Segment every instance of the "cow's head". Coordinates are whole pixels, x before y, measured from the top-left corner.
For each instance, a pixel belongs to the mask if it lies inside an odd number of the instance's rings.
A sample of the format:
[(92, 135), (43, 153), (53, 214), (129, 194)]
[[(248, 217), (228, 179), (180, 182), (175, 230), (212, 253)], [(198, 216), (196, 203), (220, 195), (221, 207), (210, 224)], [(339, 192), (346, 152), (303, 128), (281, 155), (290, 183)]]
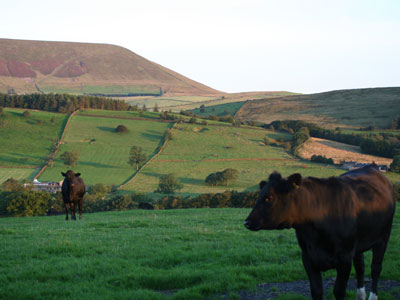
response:
[(61, 172), (62, 176), (66, 177), (65, 178), (64, 181), (67, 185), (71, 193), (73, 191), (75, 184), (77, 181), (76, 179), (82, 174), (78, 173), (75, 173), (71, 170), (69, 170), (65, 173)]
[(247, 229), (254, 231), (264, 229), (277, 229), (288, 228), (289, 226), (284, 216), (287, 215), (287, 211), (289, 208), (292, 198), (301, 184), (301, 175), (297, 173), (290, 176), (286, 179), (282, 178), (281, 174), (274, 172), (269, 177), (269, 182), (261, 181), (259, 187), (260, 187), (259, 198), (255, 206), (245, 221), (244, 224)]

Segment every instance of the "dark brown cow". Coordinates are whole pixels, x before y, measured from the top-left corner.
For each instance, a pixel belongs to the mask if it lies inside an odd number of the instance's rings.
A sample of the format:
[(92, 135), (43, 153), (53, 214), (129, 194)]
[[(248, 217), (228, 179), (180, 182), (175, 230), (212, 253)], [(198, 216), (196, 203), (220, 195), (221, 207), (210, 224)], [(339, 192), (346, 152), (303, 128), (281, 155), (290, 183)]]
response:
[(382, 262), (390, 235), (395, 208), (395, 203), (392, 186), (389, 180), (378, 171), (376, 165), (372, 165), (348, 172), (340, 176), (322, 179), (312, 177), (302, 178), (300, 174), (294, 174), (285, 179), (278, 173), (271, 174), (268, 183), (264, 181), (260, 183), (260, 198), (244, 223), (245, 227), (251, 230), (294, 228), (302, 254), (303, 264), (309, 278), (312, 298), (320, 300), (323, 296), (323, 289), (321, 272), (330, 269), (337, 269), (337, 276), (334, 288), (335, 299), (341, 300), (345, 298), (347, 284), (353, 261), (355, 266), (357, 281), (357, 299), (364, 300), (366, 296), (364, 285), (364, 263), (363, 252), (372, 249), (373, 256), (371, 268), (372, 288), (369, 300), (377, 300), (377, 286), (382, 267)]
[(79, 209), (80, 219), (82, 218), (82, 207), (83, 197), (85, 193), (85, 185), (83, 181), (79, 176), (82, 174), (78, 173), (75, 174), (72, 170), (68, 170), (66, 173), (60, 172), (65, 178), (62, 184), (62, 188), (61, 188), (66, 214), (66, 220), (68, 220), (68, 207), (70, 207), (71, 213), (71, 219), (76, 220), (75, 211), (77, 205), (79, 205)]

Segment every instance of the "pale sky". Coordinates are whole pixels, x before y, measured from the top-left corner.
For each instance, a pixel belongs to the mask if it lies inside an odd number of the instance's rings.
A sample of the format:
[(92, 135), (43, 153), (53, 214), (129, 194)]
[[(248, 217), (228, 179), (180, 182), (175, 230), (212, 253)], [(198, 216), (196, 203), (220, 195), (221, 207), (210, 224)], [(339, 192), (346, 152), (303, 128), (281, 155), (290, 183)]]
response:
[(1, 0), (0, 25), (0, 38), (101, 43), (113, 44), (121, 46), (192, 79), (224, 92), (272, 91), (288, 91), (304, 93), (320, 92), (339, 89), (400, 86), (400, 1), (396, 0), (202, 0), (195, 1), (187, 0), (66, 0), (33, 1), (23, 0)]

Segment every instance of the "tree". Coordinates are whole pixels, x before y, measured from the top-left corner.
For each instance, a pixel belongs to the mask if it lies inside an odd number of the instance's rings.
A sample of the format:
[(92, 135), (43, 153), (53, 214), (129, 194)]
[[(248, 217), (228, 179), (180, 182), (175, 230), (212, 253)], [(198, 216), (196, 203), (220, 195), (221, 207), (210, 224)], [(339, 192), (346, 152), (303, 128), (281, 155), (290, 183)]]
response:
[(18, 191), (23, 190), (23, 186), (15, 179), (14, 178), (10, 178), (8, 179), (2, 183), (2, 187), (4, 191), (10, 191), (10, 192), (14, 191)]
[(231, 168), (228, 168), (221, 172), (217, 172), (209, 174), (206, 178), (204, 182), (212, 186), (217, 185), (224, 185), (228, 186), (231, 182), (237, 180), (237, 179), (239, 175), (239, 171), (235, 169)]
[(158, 104), (156, 103), (154, 106), (153, 111), (155, 112), (159, 112)]
[(183, 188), (183, 186), (178, 180), (174, 174), (170, 173), (171, 174), (162, 175), (159, 180), (159, 184), (158, 189), (154, 192), (166, 194), (172, 194), (177, 190), (179, 190)]
[(124, 125), (118, 125), (116, 129), (116, 132), (121, 133), (126, 133), (128, 130), (126, 126)]
[(396, 155), (395, 157), (394, 155), (393, 161), (390, 166), (390, 169), (391, 171), (400, 173), (400, 155)]
[(145, 153), (143, 151), (141, 147), (136, 146), (132, 146), (130, 152), (129, 160), (128, 163), (133, 167), (135, 164), (136, 166), (136, 170), (138, 170), (140, 165), (144, 163), (147, 159), (147, 157)]
[(77, 150), (72, 150), (74, 151), (65, 151), (65, 152), (61, 154), (60, 158), (64, 161), (64, 164), (70, 167), (73, 167), (77, 165), (78, 157), (79, 159), (79, 154)]

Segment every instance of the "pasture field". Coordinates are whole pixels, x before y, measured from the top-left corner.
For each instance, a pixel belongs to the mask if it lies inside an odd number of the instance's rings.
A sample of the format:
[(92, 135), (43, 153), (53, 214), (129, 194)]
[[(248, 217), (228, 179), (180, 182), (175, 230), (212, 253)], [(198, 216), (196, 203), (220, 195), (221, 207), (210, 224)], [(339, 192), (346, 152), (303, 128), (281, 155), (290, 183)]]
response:
[(268, 123), (277, 120), (302, 120), (320, 125), (324, 127), (335, 128), (339, 126), (354, 128), (373, 126), (380, 128), (388, 128), (392, 119), (396, 117), (399, 113), (399, 96), (400, 88), (396, 87), (388, 88), (375, 88), (342, 90), (320, 93), (305, 95), (299, 95), (270, 99), (266, 99), (246, 102), (238, 112), (236, 116), (241, 119), (258, 121)]
[[(0, 220), (0, 299), (103, 299), (166, 300), (189, 299), (193, 300), (218, 299), (222, 295), (228, 295), (229, 299), (240, 299), (237, 293), (242, 290), (254, 290), (258, 284), (266, 282), (285, 282), (307, 279), (301, 260), (301, 254), (293, 230), (283, 230), (251, 232), (244, 228), (243, 223), (251, 209), (187, 209), (181, 210), (146, 211), (137, 210), (131, 211), (84, 214), (82, 220), (65, 222), (64, 216), (44, 217), (4, 218)], [(400, 216), (397, 208), (391, 239), (383, 264), (382, 280), (400, 280)], [(299, 294), (281, 295), (279, 299), (306, 299)], [(379, 300), (392, 300), (396, 299), (388, 292), (380, 292)], [(334, 277), (336, 272), (330, 271), (323, 274), (324, 278)], [(347, 299), (354, 299), (355, 292), (349, 290)], [(366, 257), (366, 266), (370, 265), (370, 253)], [(328, 299), (334, 299), (331, 291), (327, 291)], [(366, 277), (371, 271), (366, 267)], [(354, 268), (351, 276), (354, 278)]]
[(58, 93), (81, 94), (93, 94), (116, 95), (115, 94), (128, 96), (129, 94), (152, 93), (156, 95), (159, 94), (159, 89), (151, 86), (141, 86), (127, 85), (129, 86), (121, 85), (89, 85), (69, 86), (61, 87), (63, 86), (40, 85), (40, 90), (46, 93)]
[(241, 107), (245, 102), (230, 102), (232, 103), (228, 103), (216, 105), (205, 107), (203, 113), (199, 108), (193, 109), (193, 113), (197, 115), (204, 116), (214, 115), (219, 116), (229, 115), (234, 116), (235, 114)]
[[(148, 108), (153, 108), (157, 104), (158, 107), (163, 109), (168, 110), (177, 106), (184, 105), (190, 105), (202, 102), (215, 101), (220, 98), (214, 96), (172, 96), (154, 96), (132, 97), (127, 97), (122, 99), (131, 105), (137, 105), (141, 108), (144, 104)], [(181, 110), (173, 109), (174, 112), (179, 112)]]
[[(240, 191), (256, 189), (260, 181), (265, 179), (275, 170), (280, 171), (285, 176), (299, 171), (304, 176), (315, 175), (322, 176), (339, 175), (345, 171), (336, 167), (302, 161), (292, 156), (279, 147), (265, 146), (262, 141), (265, 135), (277, 140), (281, 135), (284, 140), (290, 140), (292, 135), (264, 130), (230, 127), (207, 126), (187, 124), (179, 124), (172, 131), (172, 138), (159, 156), (141, 170), (138, 176), (126, 185), (123, 189), (148, 193), (149, 197), (159, 197), (163, 195), (151, 193), (157, 189), (159, 176), (169, 173), (174, 173), (183, 185), (183, 189), (176, 193), (185, 196), (191, 194), (196, 194), (216, 192), (222, 192), (228, 189)], [(216, 186), (212, 187), (204, 183), (204, 179), (211, 173), (223, 170), (227, 168), (236, 168), (240, 173), (237, 181), (228, 186)]]
[[(133, 146), (141, 146), (148, 157), (154, 155), (157, 147), (161, 145), (164, 131), (171, 126), (171, 123), (149, 121), (107, 118), (95, 117), (97, 118), (76, 115), (71, 120), (62, 144), (54, 161), (53, 167), (48, 167), (44, 173), (39, 177), (39, 181), (48, 181), (46, 180), (58, 181), (62, 179), (60, 172), (69, 169), (60, 159), (60, 155), (65, 151), (71, 151), (76, 150), (80, 153), (77, 167), (73, 167), (74, 171), (82, 173), (82, 177), (87, 184), (103, 183), (110, 185), (117, 185), (121, 184), (131, 176), (135, 171), (128, 163), (130, 148)], [(118, 125), (125, 125), (128, 129), (127, 133), (118, 133), (114, 131)]]
[(6, 181), (7, 179), (12, 178), (18, 180), (25, 180), (23, 179), (33, 180), (33, 179), (35, 175), (39, 170), (39, 168), (17, 168), (13, 167), (13, 168), (9, 167), (5, 167), (5, 168), (1, 167), (0, 170), (0, 184)]
[(30, 110), (30, 117), (23, 117), (24, 109), (13, 109), (5, 108), (2, 115), (0, 115), (0, 166), (25, 167), (37, 167), (42, 165), (47, 156), (52, 152), (54, 143), (60, 138), (68, 116), (64, 114)]
[(138, 111), (112, 111), (104, 110), (88, 109), (78, 110), (77, 115), (87, 115), (103, 117), (102, 116), (121, 118), (137, 118), (156, 119), (160, 119), (160, 113), (153, 112), (147, 111), (142, 113)]

